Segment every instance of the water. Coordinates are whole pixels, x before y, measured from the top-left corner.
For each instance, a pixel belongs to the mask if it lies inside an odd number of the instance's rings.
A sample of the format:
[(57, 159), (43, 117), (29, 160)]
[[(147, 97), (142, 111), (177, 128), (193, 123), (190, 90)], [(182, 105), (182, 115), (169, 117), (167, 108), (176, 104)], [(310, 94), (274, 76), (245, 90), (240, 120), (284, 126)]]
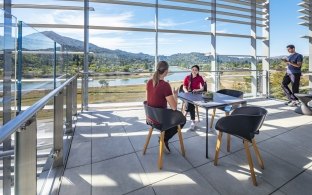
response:
[[(145, 76), (147, 77), (135, 78), (127, 78), (127, 76), (123, 76), (123, 78), (115, 78), (105, 77), (105, 80), (108, 84), (108, 86), (119, 86), (136, 85), (145, 84), (147, 80), (148, 80), (152, 77)], [(30, 92), (34, 90), (42, 90), (53, 89), (53, 83), (50, 78), (49, 81), (43, 79), (39, 79), (36, 81), (31, 81), (23, 82), (22, 85), (22, 92), (25, 93)], [(170, 71), (186, 71), (176, 66), (171, 66), (173, 67), (170, 67), (169, 75), (165, 78), (165, 80), (170, 82), (175, 81), (181, 81), (191, 72), (182, 72), (172, 73), (171, 75)], [(94, 77), (90, 77), (89, 84), (90, 87), (100, 87), (103, 85), (100, 82), (101, 78)], [(16, 88), (14, 83), (12, 83), (12, 91)], [(2, 82), (0, 85), (0, 92), (2, 91), (3, 87)], [(78, 82), (78, 88), (82, 87), (81, 86), (81, 82)], [(58, 86), (62, 83), (58, 82), (57, 85)]]
[[(108, 86), (119, 86), (136, 85), (145, 84), (147, 80), (148, 80), (152, 77), (131, 78), (127, 78), (126, 76), (123, 78), (107, 78), (106, 76), (105, 80), (108, 84)], [(170, 67), (169, 75), (165, 78), (165, 80), (170, 82), (173, 81), (181, 81), (190, 73), (186, 72), (182, 72), (172, 73), (171, 75), (170, 71), (184, 71), (180, 68), (175, 66), (171, 66), (173, 67)], [(94, 80), (90, 81), (89, 82), (90, 87), (100, 87), (102, 86), (99, 81), (102, 79), (97, 79), (95, 76)]]

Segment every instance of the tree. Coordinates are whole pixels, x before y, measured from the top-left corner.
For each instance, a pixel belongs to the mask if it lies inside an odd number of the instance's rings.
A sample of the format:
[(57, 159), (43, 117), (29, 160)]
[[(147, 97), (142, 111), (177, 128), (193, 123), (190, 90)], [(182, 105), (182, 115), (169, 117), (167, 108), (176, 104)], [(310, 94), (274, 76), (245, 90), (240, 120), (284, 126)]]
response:
[(109, 82), (104, 79), (100, 80), (99, 81), (99, 82), (101, 85), (102, 88), (104, 86), (107, 87), (109, 86)]

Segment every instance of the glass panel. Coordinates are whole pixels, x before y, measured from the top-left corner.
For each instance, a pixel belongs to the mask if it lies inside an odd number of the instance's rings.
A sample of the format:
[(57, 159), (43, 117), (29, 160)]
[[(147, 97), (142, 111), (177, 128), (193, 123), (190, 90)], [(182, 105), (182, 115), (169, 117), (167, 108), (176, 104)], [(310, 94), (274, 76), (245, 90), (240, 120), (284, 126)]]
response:
[(22, 38), (23, 67), (22, 68), (22, 110), (26, 110), (26, 106), (30, 106), (50, 92), (54, 87), (53, 71), (54, 69), (54, 42), (43, 34), (23, 23)]
[[(210, 30), (210, 22), (205, 19), (211, 14), (207, 11), (206, 13), (201, 12), (197, 12), (182, 10), (175, 10), (171, 9), (159, 8), (158, 13), (158, 19), (159, 19), (158, 23), (159, 29), (181, 30), (209, 32)], [(177, 6), (190, 7), (202, 8), (206, 6), (201, 6), (193, 4), (172, 2), (163, 0), (160, 0), (159, 3), (162, 4), (168, 4)]]
[[(91, 3), (90, 1), (89, 6), (94, 7), (96, 11), (90, 12), (90, 22), (89, 20), (90, 25), (99, 26), (104, 26), (125, 27), (146, 28), (150, 28), (155, 29), (155, 22), (154, 24), (155, 17), (155, 7), (147, 7), (124, 5), (118, 5), (102, 3)], [(96, 38), (102, 40), (96, 42), (99, 44), (111, 43), (113, 41), (118, 41), (119, 35), (118, 37), (118, 32), (114, 32), (116, 36), (111, 40), (106, 36), (100, 36), (104, 32), (97, 31), (93, 31), (93, 33), (90, 37), (90, 42)], [(98, 32), (99, 34), (93, 34)], [(97, 10), (102, 10), (98, 12)], [(143, 2), (146, 3), (146, 1)]]
[[(16, 74), (15, 76), (16, 55), (17, 47), (16, 49), (17, 29), (17, 19), (13, 16), (8, 14), (4, 14), (3, 10), (0, 10), (0, 19), (1, 23), (0, 32), (0, 127), (11, 119), (15, 117), (16, 113)], [(4, 170), (9, 170), (9, 173), (12, 169), (12, 167), (14, 158), (10, 155), (0, 158), (0, 194), (5, 192), (3, 188)], [(0, 145), (3, 151), (11, 151), (13, 152), (12, 148), (14, 148), (14, 140), (10, 140), (11, 138), (10, 136), (4, 145), (2, 142)], [(5, 191), (10, 191), (13, 193), (14, 184), (10, 181), (14, 181), (14, 177), (12, 173), (7, 174), (12, 176), (5, 179), (9, 184)]]
[(220, 89), (234, 89), (242, 91), (245, 93), (251, 93), (251, 77), (252, 79), (250, 68), (251, 64), (250, 60), (252, 59), (250, 57), (234, 56), (236, 55), (232, 56), (218, 56), (218, 63), (220, 67), (220, 70), (223, 70), (219, 73), (220, 75)]
[(218, 54), (227, 55), (244, 55), (246, 56), (251, 55), (251, 44), (250, 39), (246, 38), (242, 38), (226, 37), (219, 37), (221, 36), (217, 37), (217, 52)]
[[(278, 99), (287, 100), (287, 98), (284, 93), (281, 87), (282, 80), (285, 74), (285, 70), (270, 70), (269, 78), (270, 80), (270, 97)], [(311, 73), (310, 72), (307, 72), (303, 73), (301, 78), (300, 81), (299, 93), (308, 93), (310, 88), (309, 87), (309, 75), (311, 75)]]
[(53, 136), (54, 138), (53, 130), (54, 114), (53, 109), (54, 111), (54, 107), (53, 103), (54, 101), (53, 98), (49, 103), (48, 102), (49, 106), (45, 106), (37, 115), (37, 194), (43, 194), (44, 186), (48, 187), (52, 184), (46, 181), (53, 165), (53, 163), (51, 157), (53, 146)]
[(200, 67), (200, 74), (207, 80), (208, 84), (208, 88), (210, 88), (211, 81), (209, 80), (210, 74), (207, 72), (204, 73), (203, 71), (211, 71), (210, 63), (211, 59), (209, 51), (210, 36), (206, 35), (197, 35), (179, 34), (159, 33), (159, 46), (158, 44), (159, 52), (159, 59), (168, 61), (170, 68), (169, 67), (170, 74), (165, 79), (169, 81), (172, 87), (178, 87), (182, 84), (185, 77), (191, 73), (190, 70), (191, 67), (196, 64)]
[[(123, 41), (117, 44), (110, 44), (108, 43), (102, 47), (100, 51), (93, 50), (89, 57), (90, 64), (89, 93), (89, 103), (120, 102), (143, 101), (145, 97), (145, 83), (151, 77), (149, 71), (154, 69), (154, 59), (155, 37), (154, 33), (136, 32), (120, 31), (118, 35)], [(109, 31), (98, 31), (107, 37), (115, 35)], [(98, 33), (91, 30), (90, 33)]]

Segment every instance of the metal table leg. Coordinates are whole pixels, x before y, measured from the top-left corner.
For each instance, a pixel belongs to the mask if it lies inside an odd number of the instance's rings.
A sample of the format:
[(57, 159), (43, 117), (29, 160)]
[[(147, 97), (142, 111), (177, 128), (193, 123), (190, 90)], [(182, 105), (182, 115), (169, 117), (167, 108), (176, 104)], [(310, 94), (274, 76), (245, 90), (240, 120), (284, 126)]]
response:
[(208, 109), (206, 109), (206, 157), (208, 160)]

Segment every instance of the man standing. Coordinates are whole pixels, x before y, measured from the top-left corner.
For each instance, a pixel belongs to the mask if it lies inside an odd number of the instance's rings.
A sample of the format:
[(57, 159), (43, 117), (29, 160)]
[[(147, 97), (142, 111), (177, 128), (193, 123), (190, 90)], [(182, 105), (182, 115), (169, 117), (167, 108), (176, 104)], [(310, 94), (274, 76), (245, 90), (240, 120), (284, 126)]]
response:
[[(285, 61), (287, 65), (287, 70), (282, 82), (282, 88), (289, 101), (284, 104), (291, 106), (297, 106), (298, 102), (297, 98), (294, 94), (299, 92), (299, 88), (301, 73), (301, 69), (303, 58), (303, 56), (295, 51), (295, 46), (293, 45), (289, 45), (288, 44), (287, 49), (290, 54), (286, 59), (283, 59), (284, 63)], [(290, 88), (288, 86), (291, 82), (292, 90), (288, 89)]]

